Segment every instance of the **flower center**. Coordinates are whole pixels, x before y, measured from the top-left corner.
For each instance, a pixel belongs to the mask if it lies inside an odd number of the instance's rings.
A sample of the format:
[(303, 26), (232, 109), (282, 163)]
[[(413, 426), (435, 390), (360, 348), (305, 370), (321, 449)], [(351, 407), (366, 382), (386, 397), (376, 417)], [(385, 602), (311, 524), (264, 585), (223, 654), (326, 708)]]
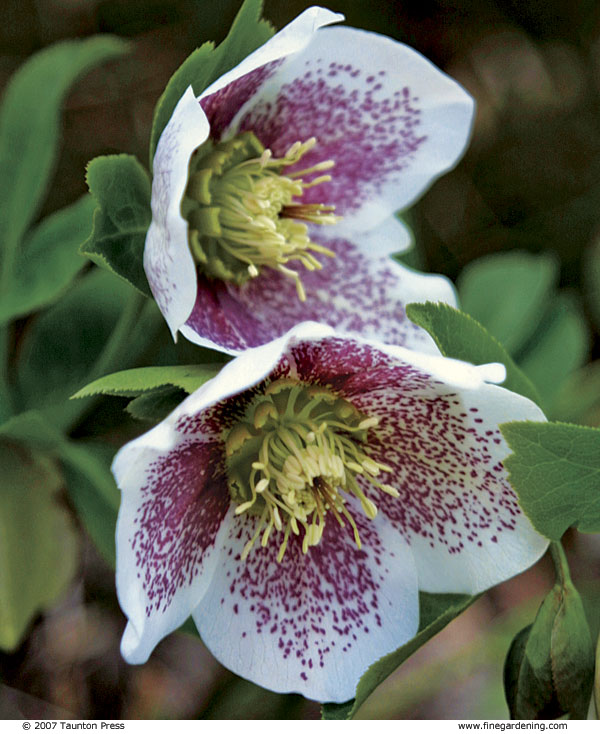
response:
[(352, 527), (356, 546), (362, 547), (356, 523), (347, 505), (349, 498), (353, 496), (358, 499), (366, 516), (372, 520), (378, 511), (375, 503), (366, 496), (357, 479), (359, 474), (376, 488), (395, 497), (400, 496), (395, 488), (376, 479), (379, 473), (393, 471), (390, 467), (371, 458), (367, 434), (379, 421), (360, 412), (351, 403), (324, 387), (304, 385), (290, 378), (283, 378), (273, 382), (249, 404), (242, 419), (225, 434), (227, 480), (232, 499), (237, 505), (236, 514), (248, 513), (260, 517), (255, 534), (242, 550), (243, 561), (262, 533), (261, 546), (266, 547), (273, 529), (283, 533), (277, 560), (282, 561), (290, 534), (302, 535), (302, 550), (304, 554), (321, 540), (327, 517), (332, 516), (342, 528), (348, 523)]
[(190, 160), (188, 184), (181, 206), (183, 216), (188, 222), (188, 239), (193, 256), (199, 267), (209, 277), (233, 282), (239, 285), (258, 275), (263, 267), (273, 268), (294, 279), (300, 300), (305, 300), (305, 294), (299, 274), (286, 265), (291, 261), (298, 261), (308, 270), (321, 269), (321, 264), (312, 253), (334, 256), (332, 251), (309, 240), (307, 223), (332, 224), (340, 219), (333, 214), (334, 206), (301, 202), (305, 190), (332, 179), (330, 175), (318, 175), (305, 182), (305, 177), (327, 170), (335, 164), (330, 160), (283, 175), (284, 169), (295, 164), (317, 144), (315, 138), (293, 144), (282, 158), (275, 158), (251, 132), (245, 132), (225, 142), (216, 143), (208, 140), (195, 150)]

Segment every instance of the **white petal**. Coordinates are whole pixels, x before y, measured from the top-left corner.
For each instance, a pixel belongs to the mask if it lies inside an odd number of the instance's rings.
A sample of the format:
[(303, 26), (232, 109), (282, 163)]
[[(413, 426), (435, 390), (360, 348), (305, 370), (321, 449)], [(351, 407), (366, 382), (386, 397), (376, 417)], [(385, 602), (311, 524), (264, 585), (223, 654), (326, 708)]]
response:
[(406, 349), (333, 336), (292, 348), (291, 353), (300, 380), (332, 385), (366, 415), (381, 419), (369, 443), (379, 459), (395, 469), (379, 479), (395, 487), (401, 497), (380, 496), (378, 505), (412, 547), (419, 575), (419, 587), (425, 591), (476, 593), (521, 572), (538, 560), (548, 546), (548, 540), (535, 531), (521, 510), (501, 462), (510, 453), (499, 429), (501, 423), (518, 420), (545, 421), (542, 411), (529, 399), (485, 381), (493, 373), (498, 373), (497, 365), (477, 367), (455, 360), (416, 353)]
[[(540, 409), (527, 399), (500, 387), (485, 384), (477, 390), (463, 389), (458, 395), (461, 402), (460, 412), (468, 415), (459, 422), (454, 416), (443, 439), (449, 450), (438, 466), (442, 470), (448, 469), (447, 486), (453, 489), (453, 496), (434, 500), (433, 505), (439, 507), (437, 522), (430, 530), (433, 537), (416, 532), (409, 538), (419, 573), (419, 585), (423, 590), (442, 593), (450, 590), (474, 594), (480, 592), (521, 572), (536, 562), (546, 551), (549, 541), (536, 531), (521, 510), (501, 462), (511, 453), (497, 426), (505, 422), (520, 420), (544, 421), (545, 417)], [(451, 466), (453, 457), (459, 456), (460, 468)], [(465, 436), (459, 443), (456, 437), (464, 426)]]
[(116, 583), (119, 601), (128, 621), (121, 648), (124, 658), (131, 663), (144, 663), (160, 640), (183, 623), (200, 600), (208, 587), (218, 555), (214, 550), (219, 547), (229, 503), (227, 488), (222, 478), (214, 479), (215, 467), (221, 463), (222, 449), (221, 440), (206, 441), (204, 437), (189, 437), (179, 432), (170, 424), (165, 423), (124, 447), (117, 455), (113, 469), (122, 493), (116, 533), (117, 563)]
[[(403, 252), (409, 249), (413, 244), (413, 235), (407, 225), (395, 216), (391, 216), (370, 230), (350, 238), (353, 242), (365, 255), (373, 258), (378, 257), (383, 257)], [(331, 236), (335, 236), (335, 231), (331, 231)], [(330, 234), (329, 230), (325, 233)]]
[(196, 269), (188, 243), (188, 225), (181, 213), (181, 202), (187, 183), (189, 162), (192, 151), (208, 138), (209, 128), (208, 122), (190, 87), (181, 98), (159, 140), (153, 164), (152, 207), (152, 222), (147, 234), (144, 255), (144, 268), (154, 297), (174, 336), (181, 325), (187, 320), (196, 300), (197, 286)]
[(319, 544), (303, 555), (298, 541), (292, 535), (282, 562), (277, 564), (276, 557), (282, 537), (276, 532), (265, 549), (258, 542), (245, 561), (240, 561), (240, 552), (256, 524), (256, 518), (240, 516), (232, 527), (210, 589), (193, 615), (203, 640), (216, 657), (229, 669), (269, 689), (282, 692), (298, 692), (312, 700), (341, 702), (353, 698), (358, 679), (374, 661), (402, 645), (415, 635), (418, 627), (418, 596), (415, 572), (410, 549), (385, 521), (370, 521), (360, 517), (360, 510), (355, 513), (363, 546), (359, 552), (348, 527), (341, 529), (333, 518), (328, 518), (324, 535)]
[(238, 394), (255, 385), (272, 373), (275, 368), (279, 366), (292, 345), (298, 341), (316, 339), (333, 334), (333, 329), (326, 325), (313, 322), (302, 322), (281, 337), (257, 347), (244, 350), (238, 357), (225, 365), (216, 377), (206, 383), (184, 401), (178, 410), (183, 409), (190, 413), (196, 413), (229, 397)]
[[(350, 240), (317, 240), (337, 253), (335, 258), (320, 257), (323, 266), (321, 270), (300, 273), (308, 297), (304, 303), (298, 299), (294, 282), (288, 277), (274, 271), (266, 271), (242, 288), (217, 286), (201, 280), (197, 302), (187, 323), (181, 330), (185, 337), (198, 344), (220, 348), (234, 353), (277, 337), (303, 320), (319, 321), (335, 327), (337, 331), (439, 354), (439, 350), (425, 330), (412, 323), (406, 316), (405, 305), (412, 302), (440, 301), (456, 306), (456, 296), (452, 285), (445, 277), (418, 273), (386, 257), (369, 256), (365, 253), (369, 240), (368, 236), (361, 246)], [(381, 234), (379, 249), (384, 252), (395, 249)], [(388, 232), (398, 231), (390, 220), (380, 227)]]
[(470, 133), (473, 115), (473, 100), (462, 88), (414, 50), (382, 36), (349, 28), (339, 27), (319, 29), (305, 49), (282, 60), (239, 110), (224, 135), (229, 136), (240, 130), (251, 130), (279, 157), (294, 143), (316, 136), (319, 144), (297, 164), (301, 168), (325, 160), (335, 160), (331, 182), (318, 185), (304, 194), (303, 201), (325, 202), (336, 205), (336, 212), (344, 217), (339, 230), (340, 235), (367, 230), (382, 222), (397, 210), (408, 206), (440, 175), (455, 165), (465, 149)]
[(345, 16), (320, 7), (314, 6), (307, 9), (239, 64), (214, 82), (201, 93), (200, 100), (216, 92), (245, 75), (260, 67), (303, 49), (309, 42), (314, 34), (320, 27), (330, 24), (343, 21)]

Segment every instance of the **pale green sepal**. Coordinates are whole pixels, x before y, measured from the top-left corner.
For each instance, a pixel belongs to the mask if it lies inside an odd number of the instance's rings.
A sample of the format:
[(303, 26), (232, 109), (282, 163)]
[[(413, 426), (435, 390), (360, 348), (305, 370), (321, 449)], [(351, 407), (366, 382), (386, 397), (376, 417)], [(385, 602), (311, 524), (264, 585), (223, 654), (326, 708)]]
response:
[(124, 40), (108, 36), (98, 36), (85, 40), (70, 40), (51, 46), (36, 54), (14, 74), (4, 94), (0, 111), (0, 240), (2, 244), (2, 274), (4, 287), (11, 278), (17, 247), (34, 218), (45, 195), (57, 154), (60, 110), (67, 92), (76, 79), (101, 62), (123, 54), (130, 47)]
[(41, 222), (25, 240), (16, 255), (13, 274), (0, 300), (0, 325), (51, 304), (63, 294), (79, 271), (86, 265), (86, 261), (78, 254), (78, 247), (81, 241), (91, 229), (94, 204), (91, 196), (86, 195), (73, 204), (53, 214)]
[(511, 422), (500, 426), (503, 435), (513, 452), (503, 463), (509, 474), (509, 479), (518, 497), (522, 508), (537, 530), (550, 539), (559, 540), (567, 529), (574, 524), (581, 532), (593, 533), (600, 532), (600, 429), (561, 423)]
[(98, 379), (80, 390), (71, 397), (76, 398), (81, 398), (100, 394), (129, 397), (136, 397), (145, 392), (170, 385), (180, 388), (189, 394), (193, 392), (205, 382), (218, 374), (221, 364), (200, 365), (148, 367), (138, 368), (117, 372)]
[(372, 692), (410, 656), (480, 597), (457, 594), (432, 594), (421, 591), (419, 595), (420, 615), (419, 630), (416, 636), (404, 645), (371, 665), (358, 682), (355, 700), (342, 704), (322, 704), (322, 719), (351, 719)]
[(478, 365), (493, 362), (501, 362), (506, 368), (507, 376), (502, 386), (526, 397), (540, 405), (540, 398), (536, 389), (529, 379), (518, 367), (505, 349), (485, 328), (469, 315), (442, 303), (426, 303), (407, 304), (406, 312), (410, 319), (429, 333), (444, 356), (465, 361)]
[(150, 143), (150, 161), (152, 162), (161, 133), (169, 121), (178, 102), (186, 90), (191, 85), (196, 96), (200, 95), (207, 87), (228, 71), (244, 60), (247, 56), (269, 40), (275, 31), (268, 22), (262, 19), (262, 0), (245, 0), (240, 9), (225, 40), (216, 49), (212, 42), (205, 43), (188, 57), (171, 78), (158, 102), (155, 110)]
[(0, 447), (0, 463), (2, 470), (0, 477), (0, 648), (10, 653), (18, 646), (32, 618), (52, 605), (67, 588), (75, 572), (77, 561), (77, 535), (68, 513), (56, 500), (56, 493), (63, 483), (56, 462), (40, 454), (33, 455), (23, 446), (1, 442)]
[(88, 164), (86, 178), (88, 186), (97, 204), (93, 219), (93, 228), (89, 237), (81, 246), (80, 252), (99, 265), (108, 269), (128, 282), (144, 295), (150, 296), (151, 292), (143, 268), (143, 256), (146, 234), (152, 218), (150, 203), (151, 195), (151, 186), (148, 173), (134, 156), (122, 154), (95, 158)]

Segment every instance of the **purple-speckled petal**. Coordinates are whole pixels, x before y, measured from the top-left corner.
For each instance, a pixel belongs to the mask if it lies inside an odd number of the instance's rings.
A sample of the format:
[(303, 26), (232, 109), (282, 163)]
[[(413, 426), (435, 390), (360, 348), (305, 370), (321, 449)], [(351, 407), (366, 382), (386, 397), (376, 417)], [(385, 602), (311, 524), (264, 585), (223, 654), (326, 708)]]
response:
[(208, 122), (190, 87), (182, 97), (159, 140), (153, 164), (152, 202), (152, 221), (147, 233), (144, 252), (144, 267), (152, 293), (174, 336), (190, 314), (194, 305), (197, 288), (196, 269), (188, 243), (188, 225), (181, 214), (180, 205), (187, 184), (189, 160), (193, 150), (208, 137), (209, 127)]
[(339, 233), (367, 230), (414, 201), (431, 182), (454, 165), (462, 154), (470, 134), (474, 105), (470, 96), (456, 83), (414, 50), (385, 37), (351, 28), (338, 27), (319, 29), (305, 49), (280, 60), (255, 87), (251, 96), (222, 134), (226, 139), (240, 130), (250, 130), (279, 157), (296, 141), (317, 137), (318, 145), (297, 164), (300, 169), (328, 158), (335, 161), (332, 181), (309, 189), (303, 197), (303, 201), (334, 204), (344, 219), (337, 227)]
[(296, 53), (303, 50), (320, 27), (345, 20), (344, 15), (319, 7), (310, 7), (239, 64), (214, 82), (200, 95), (199, 99), (210, 121), (212, 137), (219, 138), (243, 104), (256, 94), (286, 56)]
[(144, 662), (158, 641), (182, 624), (202, 598), (212, 577), (220, 535), (227, 530), (225, 519), (230, 503), (225, 477), (222, 438), (224, 429), (235, 420), (237, 396), (274, 373), (283, 374), (291, 369), (286, 357), (291, 345), (302, 339), (311, 339), (329, 335), (332, 330), (320, 324), (302, 324), (282, 338), (246, 352), (239, 358), (226, 365), (219, 374), (192, 394), (158, 426), (122, 448), (114, 459), (112, 470), (123, 494), (117, 527), (117, 589), (121, 605), (129, 621), (122, 643), (123, 656), (131, 663)]
[(418, 627), (418, 595), (416, 575), (411, 551), (384, 518), (371, 522), (362, 517), (360, 509), (353, 508), (364, 548), (360, 552), (348, 527), (341, 529), (334, 520), (327, 523), (321, 543), (303, 555), (299, 541), (292, 535), (282, 562), (277, 564), (276, 558), (282, 533), (274, 533), (265, 549), (257, 543), (244, 563), (239, 554), (256, 525), (256, 518), (238, 517), (233, 523), (210, 588), (193, 616), (203, 640), (216, 657), (229, 669), (274, 691), (299, 692), (311, 700), (343, 702), (353, 697), (358, 679), (375, 660), (397, 648), (413, 637)]
[[(322, 28), (344, 17), (321, 8), (311, 8), (206, 90), (197, 101), (188, 88), (160, 138), (155, 158), (152, 198), (153, 219), (146, 238), (144, 265), (152, 292), (175, 337), (178, 330), (196, 343), (234, 353), (274, 338), (301, 320), (320, 319), (355, 334), (431, 350), (433, 344), (427, 335), (405, 320), (403, 305), (410, 300), (440, 300), (455, 303), (454, 295), (445, 281), (411, 277), (380, 257), (407, 247), (407, 231), (391, 214), (412, 201), (431, 181), (454, 164), (464, 149), (470, 128), (473, 106), (471, 98), (455, 83), (413, 50), (384, 37), (348, 28)], [(352, 240), (368, 259), (376, 259), (365, 281), (357, 287), (352, 251), (343, 264), (324, 261), (324, 271), (305, 277), (305, 283), (318, 295), (302, 311), (289, 281), (270, 272), (241, 290), (197, 275), (187, 238), (187, 224), (181, 215), (180, 204), (187, 180), (189, 156), (209, 135), (225, 139), (240, 130), (251, 129), (279, 156), (291, 143), (317, 135), (320, 144), (297, 164), (302, 167), (329, 157), (336, 160), (333, 180), (306, 191), (305, 200), (333, 203), (344, 219), (313, 239)], [(340, 281), (333, 301), (327, 294), (330, 290), (329, 277), (344, 277), (346, 288)], [(401, 301), (387, 295), (397, 284), (408, 289)], [(426, 289), (425, 294), (414, 293), (418, 285)]]
[(227, 399), (240, 394), (274, 372), (286, 369), (286, 351), (299, 338), (318, 338), (332, 331), (318, 324), (304, 324), (281, 339), (251, 350), (225, 366), (218, 374), (191, 395), (155, 428), (123, 447), (116, 456), (112, 469), (122, 493), (122, 500), (117, 527), (117, 589), (121, 605), (129, 621), (122, 643), (123, 656), (131, 663), (144, 662), (160, 639), (183, 623), (204, 595), (212, 576), (220, 535), (224, 530), (230, 499), (224, 475), (222, 433), (235, 417), (235, 397), (229, 412)]
[(530, 400), (486, 381), (499, 378), (493, 365), (475, 367), (453, 360), (414, 353), (408, 350), (354, 343), (338, 338), (326, 338), (315, 343), (303, 342), (293, 347), (291, 355), (300, 379), (331, 385), (367, 415), (380, 417), (380, 424), (374, 431), (376, 456), (395, 470), (381, 480), (393, 485), (402, 495), (397, 499), (364, 488), (412, 547), (419, 574), (419, 587), (425, 591), (477, 593), (514, 575), (538, 561), (549, 542), (536, 532), (520, 509), (501, 462), (510, 453), (498, 427), (503, 422), (519, 420), (545, 421), (542, 411)]
[(186, 338), (201, 345), (221, 348), (234, 353), (278, 337), (303, 320), (319, 321), (335, 327), (338, 331), (434, 353), (438, 351), (429, 335), (410, 321), (405, 314), (405, 305), (411, 302), (442, 301), (455, 306), (456, 300), (452, 284), (442, 276), (419, 274), (386, 257), (368, 257), (349, 240), (320, 240), (338, 254), (335, 258), (322, 257), (323, 269), (301, 274), (308, 299), (304, 303), (298, 299), (294, 283), (291, 279), (275, 271), (267, 271), (241, 288), (200, 278), (196, 304), (182, 332)]
[[(520, 508), (502, 463), (511, 452), (498, 428), (503, 422), (518, 420), (544, 421), (543, 412), (529, 400), (495, 385), (484, 384), (477, 388), (455, 388), (451, 383), (430, 385), (425, 391), (418, 386), (419, 376), (414, 376), (400, 394), (395, 390), (394, 412), (388, 411), (378, 430), (382, 456), (396, 471), (385, 479), (402, 494), (397, 502), (386, 497), (380, 506), (412, 546), (419, 574), (419, 588), (438, 593), (451, 592), (478, 593), (521, 572), (537, 561), (547, 549), (548, 540), (536, 532)], [(373, 405), (379, 401), (381, 413), (390, 395), (385, 389), (365, 399)]]
[[(193, 614), (202, 636), (218, 658), (231, 669), (274, 690), (298, 691), (313, 699), (339, 701), (352, 697), (356, 681), (372, 661), (407, 641), (418, 629), (417, 591), (476, 593), (524, 570), (541, 556), (549, 542), (536, 533), (519, 508), (500, 461), (509, 453), (497, 426), (508, 420), (544, 420), (542, 412), (529, 400), (489, 383), (504, 378), (502, 365), (476, 366), (399, 347), (340, 336), (324, 324), (302, 323), (277, 340), (244, 352), (181, 404), (164, 422), (120, 450), (112, 467), (123, 496), (117, 528), (117, 586), (120, 602), (129, 620), (122, 644), (123, 654), (129, 662), (144, 662), (158, 641)], [(364, 483), (364, 490), (381, 510), (372, 522), (355, 512), (363, 545), (361, 552), (355, 547), (352, 534), (329, 517), (321, 543), (303, 556), (294, 536), (280, 565), (274, 560), (279, 549), (276, 532), (265, 550), (257, 545), (244, 563), (238, 557), (253, 530), (256, 519), (234, 515), (224, 477), (222, 433), (236, 422), (262, 382), (286, 375), (335, 390), (367, 415), (379, 417), (379, 425), (369, 431), (373, 457), (392, 466), (394, 471), (380, 477), (401, 492), (395, 499)]]
[[(129, 620), (122, 642), (122, 654), (129, 663), (143, 663), (160, 640), (183, 623), (200, 600), (208, 587), (218, 554), (219, 538), (224, 529), (224, 521), (230, 502), (223, 472), (223, 452), (221, 442), (197, 437), (182, 438), (161, 424), (158, 428), (124, 447), (117, 456), (114, 467), (115, 475), (122, 490), (122, 501), (117, 524), (117, 590), (121, 606)], [(166, 437), (168, 443), (163, 447), (159, 446)]]
[(190, 86), (180, 100), (160, 137), (153, 163), (152, 208), (152, 222), (147, 234), (144, 255), (144, 268), (153, 294), (174, 336), (190, 314), (196, 299), (196, 270), (188, 244), (188, 225), (181, 215), (180, 204), (187, 183), (189, 159), (193, 151), (207, 139), (210, 130), (212, 136), (217, 137), (225, 121), (229, 122), (240, 104), (247, 99), (270, 74), (280, 58), (304, 48), (319, 27), (326, 24), (343, 20), (343, 16), (321, 8), (309, 8), (285, 28), (236, 67), (218, 79), (202, 96), (202, 102), (209, 115), (208, 119)]

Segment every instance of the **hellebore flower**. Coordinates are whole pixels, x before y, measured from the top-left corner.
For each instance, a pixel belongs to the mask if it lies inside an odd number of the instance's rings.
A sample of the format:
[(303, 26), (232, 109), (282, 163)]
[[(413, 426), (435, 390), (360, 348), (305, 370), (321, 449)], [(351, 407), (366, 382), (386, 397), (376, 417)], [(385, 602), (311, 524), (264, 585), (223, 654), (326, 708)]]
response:
[(315, 6), (304, 13), (196, 98), (190, 87), (182, 97), (160, 138), (153, 163), (152, 222), (146, 237), (144, 264), (151, 290), (175, 337), (178, 331), (195, 343), (234, 353), (272, 340), (303, 320), (322, 321), (347, 332), (416, 348), (432, 348), (430, 337), (405, 317), (404, 303), (426, 300), (456, 303), (453, 289), (444, 277), (418, 274), (392, 261), (388, 255), (406, 248), (411, 238), (393, 213), (411, 204), (434, 179), (455, 164), (468, 142), (474, 102), (462, 88), (412, 49), (379, 35), (345, 27), (322, 28), (344, 17)]
[(144, 663), (157, 643), (192, 615), (205, 644), (226, 667), (275, 691), (297, 691), (315, 700), (340, 702), (352, 698), (358, 679), (371, 663), (413, 638), (419, 625), (418, 591), (477, 593), (524, 570), (541, 556), (547, 545), (520, 510), (501, 463), (509, 451), (497, 426), (507, 420), (544, 420), (541, 411), (527, 399), (486, 381), (504, 377), (502, 365), (475, 366), (449, 359), (341, 335), (321, 324), (303, 323), (273, 342), (244, 352), (188, 398), (165, 421), (119, 450), (112, 468), (123, 495), (117, 527), (117, 591), (128, 621), (121, 648), (128, 663)]

